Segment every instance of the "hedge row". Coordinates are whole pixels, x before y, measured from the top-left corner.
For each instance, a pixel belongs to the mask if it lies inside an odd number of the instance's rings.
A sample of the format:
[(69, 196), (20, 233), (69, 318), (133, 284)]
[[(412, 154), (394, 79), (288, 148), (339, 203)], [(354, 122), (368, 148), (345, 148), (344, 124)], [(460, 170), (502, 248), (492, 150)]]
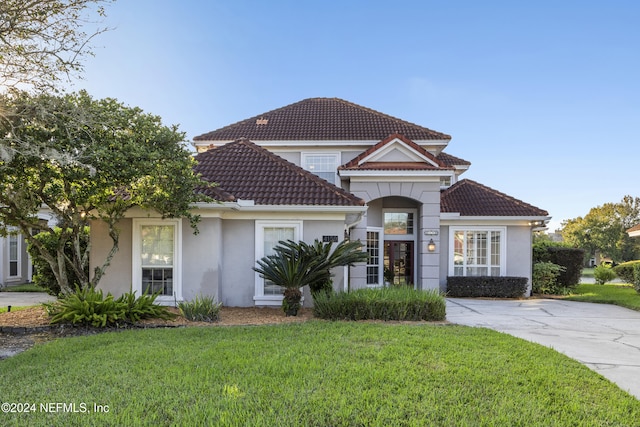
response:
[(482, 276), (478, 277), (460, 276), (449, 276), (447, 279), (447, 296), (452, 297), (483, 297), (506, 298), (518, 298), (526, 295), (528, 279), (524, 277), (514, 277), (506, 276), (502, 277), (496, 276)]

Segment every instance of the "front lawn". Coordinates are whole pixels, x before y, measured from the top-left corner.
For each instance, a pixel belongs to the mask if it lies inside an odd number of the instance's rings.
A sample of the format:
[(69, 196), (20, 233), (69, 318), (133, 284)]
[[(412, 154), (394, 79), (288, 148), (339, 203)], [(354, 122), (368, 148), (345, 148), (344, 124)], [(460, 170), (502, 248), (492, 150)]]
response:
[(604, 285), (590, 284), (581, 284), (573, 290), (571, 295), (564, 297), (564, 299), (575, 301), (612, 304), (640, 311), (640, 294), (636, 292), (632, 285), (626, 284), (608, 284)]
[[(583, 365), (548, 348), (490, 330), (450, 325), (312, 321), (301, 324), (243, 327), (212, 327), (114, 332), (91, 336), (59, 339), (0, 362), (0, 382), (3, 386), (1, 402), (35, 403), (35, 413), (2, 413), (2, 425), (124, 425), (333, 426), (423, 426), (427, 425), (486, 426), (518, 425), (535, 426), (567, 426), (635, 425), (640, 417), (640, 402)], [(56, 413), (45, 413), (44, 409), (56, 409)], [(67, 413), (73, 408), (81, 413)]]

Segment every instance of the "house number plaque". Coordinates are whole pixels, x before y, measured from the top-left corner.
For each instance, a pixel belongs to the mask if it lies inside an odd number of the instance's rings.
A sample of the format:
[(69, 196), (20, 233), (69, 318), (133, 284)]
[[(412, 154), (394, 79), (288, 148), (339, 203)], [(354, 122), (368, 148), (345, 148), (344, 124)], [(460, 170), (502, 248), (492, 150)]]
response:
[(326, 243), (327, 242), (338, 242), (338, 236), (336, 235), (326, 235), (322, 236), (322, 241)]

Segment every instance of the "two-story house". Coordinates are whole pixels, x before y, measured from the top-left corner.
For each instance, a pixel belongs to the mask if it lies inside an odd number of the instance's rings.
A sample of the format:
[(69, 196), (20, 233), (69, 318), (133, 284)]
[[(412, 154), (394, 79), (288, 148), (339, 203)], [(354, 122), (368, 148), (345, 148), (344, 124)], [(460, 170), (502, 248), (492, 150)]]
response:
[[(346, 238), (361, 241), (369, 256), (367, 263), (335, 272), (334, 286), (337, 290), (391, 284), (446, 291), (447, 275), (505, 275), (531, 278), (531, 254), (532, 230), (542, 227), (550, 218), (546, 211), (460, 176), (469, 168), (470, 162), (445, 152), (452, 137), (340, 99), (312, 98), (273, 110), (194, 138), (197, 164), (196, 169), (205, 180), (219, 184), (208, 192), (216, 202), (195, 207), (202, 219), (196, 236), (184, 220), (162, 220), (151, 212), (134, 211), (121, 223), (120, 249), (100, 286), (114, 293), (148, 288), (162, 293), (166, 302), (192, 298), (199, 294), (214, 295), (227, 306), (280, 305), (282, 290), (265, 282), (252, 269), (257, 259), (268, 254), (280, 239), (337, 241)], [(108, 249), (104, 225), (95, 222), (92, 226), (92, 259), (101, 259)]]

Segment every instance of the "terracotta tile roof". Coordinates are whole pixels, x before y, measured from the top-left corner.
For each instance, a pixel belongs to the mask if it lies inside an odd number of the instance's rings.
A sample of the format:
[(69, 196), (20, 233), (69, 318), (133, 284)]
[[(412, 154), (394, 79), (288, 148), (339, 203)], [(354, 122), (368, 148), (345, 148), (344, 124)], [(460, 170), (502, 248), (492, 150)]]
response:
[(446, 166), (463, 165), (471, 165), (471, 162), (462, 159), (443, 152), (441, 152), (436, 158)]
[(535, 216), (548, 216), (548, 212), (531, 205), (488, 187), (468, 179), (463, 179), (441, 193), (441, 212), (458, 212), (462, 216), (522, 216), (526, 217)]
[(253, 117), (195, 137), (193, 141), (231, 141), (241, 138), (245, 138), (256, 141), (275, 140), (381, 140), (393, 133), (400, 133), (413, 140), (451, 140), (450, 136), (370, 109), (338, 98), (310, 98)]
[(219, 201), (237, 201), (238, 199), (253, 200), (256, 205), (313, 205), (336, 206), (363, 206), (365, 202), (340, 188), (293, 164), (246, 139), (240, 139), (217, 148), (209, 150), (196, 156), (197, 165), (194, 169), (204, 180), (217, 183), (216, 187), (204, 190), (204, 193)]
[[(338, 170), (429, 170), (448, 169), (443, 162), (420, 146), (404, 136), (400, 134), (394, 133), (372, 146), (344, 165), (340, 166)], [(359, 164), (362, 160), (366, 158), (390, 143), (396, 139), (400, 140), (421, 155), (431, 160), (436, 166), (423, 162), (367, 162)]]

